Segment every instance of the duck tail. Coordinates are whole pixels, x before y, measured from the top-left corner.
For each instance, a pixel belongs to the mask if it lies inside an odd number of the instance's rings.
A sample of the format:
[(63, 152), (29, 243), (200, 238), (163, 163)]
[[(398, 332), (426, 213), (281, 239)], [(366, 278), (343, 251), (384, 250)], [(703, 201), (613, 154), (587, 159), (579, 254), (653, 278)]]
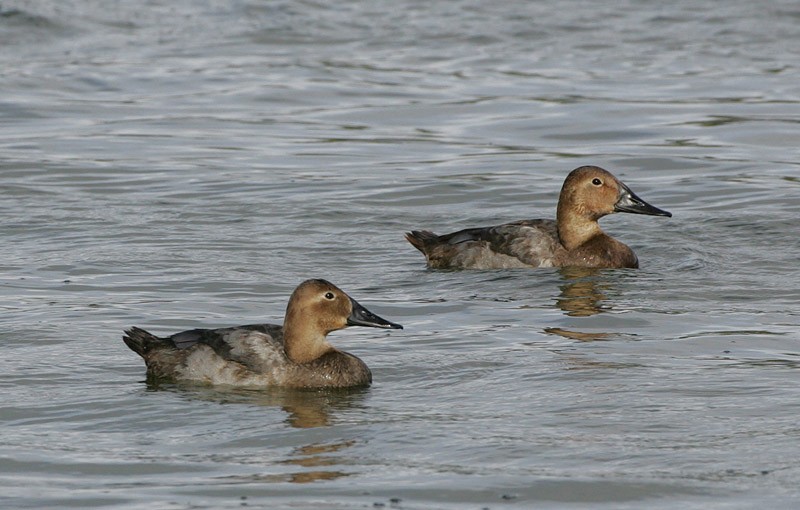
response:
[(438, 235), (430, 231), (424, 230), (415, 230), (405, 234), (405, 239), (413, 246), (425, 255), (427, 246), (433, 241), (438, 240)]
[(129, 348), (144, 358), (147, 353), (156, 348), (163, 348), (172, 346), (169, 340), (158, 337), (150, 333), (143, 329), (136, 327), (132, 327), (126, 331), (122, 339)]

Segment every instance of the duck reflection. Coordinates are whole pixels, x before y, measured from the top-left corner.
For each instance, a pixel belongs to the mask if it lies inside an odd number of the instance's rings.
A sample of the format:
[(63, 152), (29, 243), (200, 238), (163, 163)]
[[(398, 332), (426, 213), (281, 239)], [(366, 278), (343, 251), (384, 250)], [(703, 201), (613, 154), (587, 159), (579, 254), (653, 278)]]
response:
[[(328, 427), (333, 424), (337, 413), (360, 407), (369, 391), (369, 388), (353, 389), (297, 390), (274, 388), (259, 391), (236, 389), (228, 391), (212, 388), (199, 388), (195, 386), (183, 389), (186, 396), (226, 404), (242, 404), (281, 408), (286, 414), (285, 423), (292, 428), (304, 429)], [(334, 466), (351, 465), (355, 464), (341, 455), (358, 441), (350, 439), (344, 440), (337, 434), (337, 441), (330, 443), (312, 443), (296, 447), (285, 458), (270, 462), (274, 465), (293, 466), (301, 470), (266, 474), (255, 474), (244, 476), (224, 477), (227, 483), (250, 483), (256, 481), (271, 483), (308, 483), (341, 478), (354, 474), (335, 469)], [(165, 389), (163, 385), (151, 385), (148, 389), (153, 390)]]
[(304, 468), (313, 468), (308, 470), (280, 475), (281, 481), (286, 481), (294, 483), (305, 483), (342, 478), (351, 475), (343, 471), (320, 469), (325, 467), (336, 466), (342, 464), (342, 460), (339, 456), (331, 455), (339, 452), (355, 444), (354, 439), (331, 444), (311, 444), (297, 448), (291, 453), (289, 458), (280, 462), (281, 464), (298, 466)]
[(160, 383), (148, 380), (148, 390), (153, 391), (175, 389), (179, 389), (184, 396), (225, 404), (246, 404), (270, 407), (280, 407), (286, 414), (286, 423), (295, 428), (312, 428), (330, 426), (332, 416), (338, 411), (360, 406), (369, 390), (369, 388), (346, 389), (300, 390), (295, 389), (273, 388), (256, 390), (238, 389), (225, 390), (212, 387), (205, 388), (196, 386), (186, 387), (173, 383)]
[[(559, 270), (565, 283), (560, 286), (560, 292), (555, 304), (569, 317), (590, 317), (612, 309), (606, 302), (606, 293), (611, 286), (608, 280), (600, 280), (601, 270), (594, 268), (566, 267)], [(545, 333), (558, 335), (570, 339), (584, 342), (605, 340), (615, 335), (614, 333), (574, 331), (562, 328), (544, 328)]]
[(338, 470), (325, 468), (352, 463), (335, 454), (340, 452), (356, 443), (353, 439), (329, 444), (311, 444), (295, 448), (286, 459), (278, 461), (274, 464), (294, 466), (304, 469), (301, 471), (224, 477), (226, 483), (250, 483), (254, 482), (275, 483), (292, 483), (305, 484), (314, 482), (334, 480), (355, 474)]
[(612, 333), (594, 332), (585, 332), (573, 331), (561, 328), (544, 328), (545, 333), (558, 335), (570, 339), (585, 342), (606, 340), (612, 336)]
[(602, 304), (606, 298), (605, 292), (610, 286), (607, 281), (601, 281), (598, 277), (600, 269), (570, 267), (559, 269), (564, 281), (560, 288), (561, 292), (556, 301), (557, 306), (569, 316), (585, 317), (595, 315), (611, 308)]
[(334, 389), (320, 390), (302, 390), (278, 389), (278, 391), (257, 391), (249, 392), (256, 394), (249, 401), (254, 404), (271, 407), (280, 407), (286, 414), (286, 423), (294, 428), (313, 428), (330, 426), (336, 413), (360, 406), (368, 392), (368, 388), (338, 390)]

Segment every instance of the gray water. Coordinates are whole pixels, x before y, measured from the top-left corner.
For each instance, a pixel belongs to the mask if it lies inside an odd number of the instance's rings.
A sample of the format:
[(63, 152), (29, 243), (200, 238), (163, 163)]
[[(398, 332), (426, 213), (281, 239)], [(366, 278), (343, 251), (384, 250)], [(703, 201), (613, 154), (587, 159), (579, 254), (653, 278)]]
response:
[[(350, 1), (332, 2), (40, 0), (0, 2), (0, 346), (0, 507), (184, 509), (193, 508), (592, 509), (797, 508), (800, 500), (800, 231), (800, 8), (796, 2), (613, 2)], [(225, 391), (211, 388), (145, 384), (143, 362), (120, 341), (123, 328), (136, 325), (165, 334), (185, 329), (281, 320), (289, 293), (309, 276), (329, 278), (375, 312), (406, 327), (402, 332), (353, 328), (330, 335), (335, 345), (361, 357), (373, 369), (375, 385), (356, 392)], [(603, 227), (638, 252), (641, 270), (566, 271), (562, 270), (432, 271), (402, 236), (410, 228), (429, 228), (440, 233), (516, 219), (553, 216), (558, 191), (567, 171), (584, 164), (603, 165), (650, 203), (675, 213), (672, 219), (619, 214), (603, 219)]]

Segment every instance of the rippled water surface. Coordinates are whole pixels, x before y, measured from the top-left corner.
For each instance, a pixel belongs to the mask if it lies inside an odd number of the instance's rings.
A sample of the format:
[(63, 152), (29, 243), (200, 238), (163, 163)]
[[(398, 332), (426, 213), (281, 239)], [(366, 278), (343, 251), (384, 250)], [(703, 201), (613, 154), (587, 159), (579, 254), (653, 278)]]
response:
[[(548, 508), (796, 508), (800, 495), (800, 229), (800, 47), (797, 2), (486, 2), (356, 1), (334, 2), (41, 0), (0, 3), (0, 311), (0, 390), (0, 505), (4, 508), (332, 508), (457, 509)], [(142, 360), (120, 341), (123, 328), (136, 325), (164, 334), (195, 327), (281, 321), (287, 298), (297, 283), (311, 276), (331, 279), (376, 313), (406, 326), (403, 332), (353, 328), (330, 335), (336, 345), (361, 357), (373, 370), (375, 385), (355, 392), (230, 391), (203, 387), (146, 385)], [(619, 214), (602, 220), (605, 229), (637, 250), (641, 269), (596, 271), (555, 270), (433, 271), (403, 238), (404, 230), (427, 227), (440, 233), (516, 219), (551, 216), (566, 172), (585, 163), (607, 167), (650, 203), (674, 213), (671, 219)]]

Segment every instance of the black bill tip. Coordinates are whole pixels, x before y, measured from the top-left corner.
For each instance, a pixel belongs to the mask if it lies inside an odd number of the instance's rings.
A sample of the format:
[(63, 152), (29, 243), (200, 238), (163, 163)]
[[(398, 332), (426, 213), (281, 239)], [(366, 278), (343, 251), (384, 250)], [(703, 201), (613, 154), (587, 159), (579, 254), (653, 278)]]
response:
[(672, 217), (672, 213), (651, 205), (643, 200), (623, 184), (620, 189), (620, 195), (614, 207), (615, 212), (625, 212), (637, 214), (652, 215), (657, 216)]
[(347, 321), (347, 326), (357, 326), (374, 327), (384, 329), (403, 329), (402, 325), (389, 321), (371, 312), (351, 298), (352, 306), (352, 311)]

